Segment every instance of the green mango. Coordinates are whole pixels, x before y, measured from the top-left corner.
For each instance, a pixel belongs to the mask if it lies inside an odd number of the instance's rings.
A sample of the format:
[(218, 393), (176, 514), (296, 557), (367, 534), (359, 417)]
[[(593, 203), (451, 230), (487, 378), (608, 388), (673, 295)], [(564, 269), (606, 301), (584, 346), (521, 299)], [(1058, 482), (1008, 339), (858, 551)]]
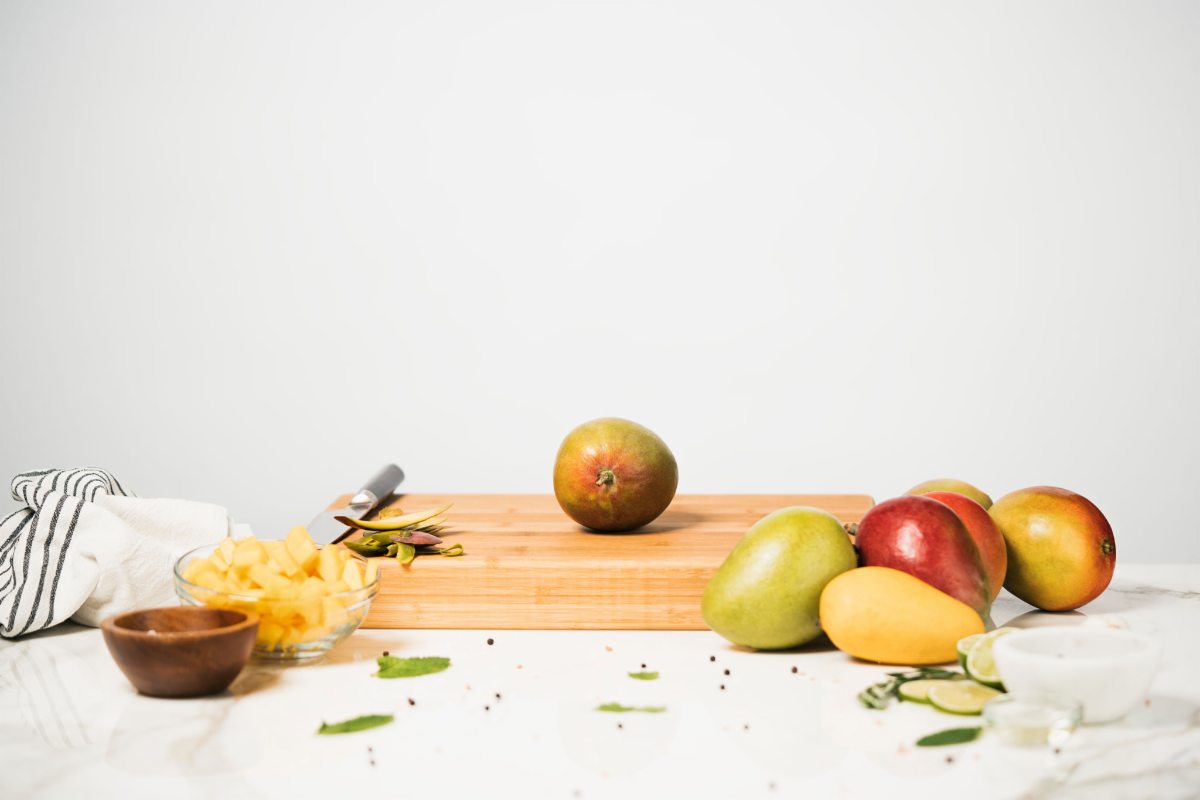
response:
[(701, 608), (704, 620), (715, 632), (738, 645), (765, 650), (793, 648), (806, 643), (822, 635), (818, 617), (819, 598), (825, 586), (836, 576), (857, 566), (857, 555), (840, 520), (827, 512), (813, 507), (794, 506), (774, 511), (751, 526), (710, 580), (703, 593)]

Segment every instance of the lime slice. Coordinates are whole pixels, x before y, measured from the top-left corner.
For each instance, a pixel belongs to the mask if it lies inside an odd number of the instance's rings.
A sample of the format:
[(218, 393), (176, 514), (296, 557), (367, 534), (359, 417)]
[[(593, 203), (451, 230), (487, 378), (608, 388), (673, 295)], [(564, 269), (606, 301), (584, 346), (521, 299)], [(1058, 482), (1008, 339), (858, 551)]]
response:
[(997, 689), (1003, 689), (1003, 685), (994, 663), (992, 648), (996, 639), (1016, 631), (1016, 628), (1004, 627), (987, 633), (973, 643), (968, 652), (964, 666), (966, 673), (977, 682), (985, 686)]
[(991, 698), (1000, 694), (998, 690), (969, 681), (936, 681), (936, 685), (929, 687), (927, 694), (928, 700), (935, 708), (944, 712), (961, 715), (979, 715), (985, 703)]
[(958, 641), (957, 646), (958, 659), (961, 666), (965, 671), (967, 656), (972, 646), (982, 637), (987, 634), (980, 633), (968, 636)]
[(905, 701), (927, 704), (929, 705), (928, 692), (933, 685), (940, 683), (950, 682), (948, 680), (938, 679), (919, 679), (902, 683), (898, 689), (898, 694), (901, 699)]

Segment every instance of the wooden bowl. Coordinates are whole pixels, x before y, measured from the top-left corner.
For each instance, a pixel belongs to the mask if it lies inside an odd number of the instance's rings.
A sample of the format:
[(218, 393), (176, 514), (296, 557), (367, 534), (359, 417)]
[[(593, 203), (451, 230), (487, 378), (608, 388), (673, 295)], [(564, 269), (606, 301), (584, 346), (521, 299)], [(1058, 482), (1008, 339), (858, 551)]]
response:
[(256, 638), (259, 619), (257, 614), (228, 609), (180, 606), (132, 611), (106, 618), (101, 624), (104, 640), (117, 665), (140, 693), (157, 697), (192, 697), (217, 693), (227, 688), (247, 663)]

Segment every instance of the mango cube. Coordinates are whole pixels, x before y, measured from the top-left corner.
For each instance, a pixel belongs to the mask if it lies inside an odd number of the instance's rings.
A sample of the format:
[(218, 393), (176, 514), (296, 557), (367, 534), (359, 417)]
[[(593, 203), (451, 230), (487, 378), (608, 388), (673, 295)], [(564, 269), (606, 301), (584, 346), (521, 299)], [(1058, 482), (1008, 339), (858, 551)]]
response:
[(346, 583), (351, 590), (363, 589), (363, 580), (362, 575), (356, 563), (352, 560), (347, 560), (344, 565), (341, 580)]
[(285, 545), (289, 553), (304, 572), (310, 575), (315, 573), (318, 560), (319, 552), (304, 526), (297, 526), (288, 533), (285, 541)]
[(232, 568), (243, 573), (256, 564), (266, 564), (268, 557), (266, 551), (258, 541), (252, 538), (248, 538), (239, 542), (234, 551), (232, 561)]
[(343, 569), (342, 561), (339, 555), (339, 547), (329, 545), (319, 551), (319, 556), (317, 568), (317, 573), (324, 581), (331, 583), (340, 579)]

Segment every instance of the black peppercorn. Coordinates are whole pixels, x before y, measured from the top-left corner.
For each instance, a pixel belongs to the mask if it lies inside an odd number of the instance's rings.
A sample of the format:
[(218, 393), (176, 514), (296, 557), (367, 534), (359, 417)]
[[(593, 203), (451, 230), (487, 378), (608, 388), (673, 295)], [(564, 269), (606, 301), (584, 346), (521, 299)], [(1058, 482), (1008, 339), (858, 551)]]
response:
[(497, 692), (495, 695), (496, 698), (499, 699), (501, 698), (501, 694)]
[(415, 702), (412, 698), (408, 698), (408, 702), (410, 706), (415, 706)]
[(721, 684), (719, 688), (721, 689), (719, 690), (723, 690), (725, 689), (725, 685), (723, 684)]
[(490, 637), (487, 641), (488, 646), (489, 645), (493, 645), (494, 644), (494, 640), (491, 638)]
[(715, 656), (710, 656), (710, 662), (715, 662)]
[(645, 669), (647, 664), (643, 663), (641, 664), (641, 668)]
[(382, 655), (386, 657), (389, 656), (389, 651), (383, 651)]
[(798, 672), (798, 668), (796, 667), (792, 667), (791, 671), (794, 675), (795, 674)]
[(730, 671), (729, 669), (725, 669), (724, 672), (725, 675), (730, 675)]

